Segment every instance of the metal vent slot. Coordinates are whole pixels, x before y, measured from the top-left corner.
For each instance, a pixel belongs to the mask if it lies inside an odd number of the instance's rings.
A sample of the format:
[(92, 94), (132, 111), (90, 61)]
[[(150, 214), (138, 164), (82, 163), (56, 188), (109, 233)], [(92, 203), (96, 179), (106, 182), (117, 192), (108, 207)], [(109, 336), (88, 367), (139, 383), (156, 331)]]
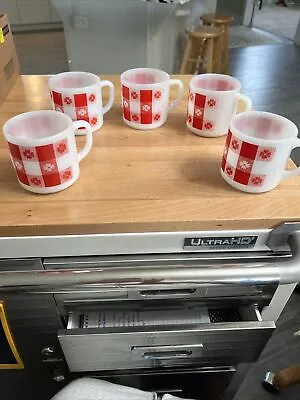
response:
[(234, 322), (238, 322), (243, 320), (242, 319), (238, 308), (221, 308), (219, 309), (208, 309), (208, 312), (211, 323)]
[(108, 311), (104, 310), (100, 312), (72, 313), (69, 316), (68, 325), (68, 329), (74, 329), (74, 327), (85, 328), (117, 328), (144, 327), (148, 326), (179, 325), (191, 324), (208, 323), (210, 322), (209, 316), (206, 308), (196, 307), (198, 308), (187, 308), (180, 310), (150, 310), (144, 311), (122, 310)]
[(84, 314), (80, 315), (80, 326), (83, 328), (88, 328), (89, 326), (89, 315), (87, 314)]

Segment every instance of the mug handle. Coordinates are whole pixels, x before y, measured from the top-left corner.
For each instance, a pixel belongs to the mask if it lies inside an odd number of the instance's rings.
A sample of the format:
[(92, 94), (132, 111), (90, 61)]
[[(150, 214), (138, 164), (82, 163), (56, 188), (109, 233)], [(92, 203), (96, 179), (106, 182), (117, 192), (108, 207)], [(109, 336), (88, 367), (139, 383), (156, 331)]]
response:
[(177, 98), (170, 104), (168, 108), (168, 112), (169, 112), (177, 106), (181, 100), (184, 92), (184, 87), (182, 81), (177, 79), (170, 79), (169, 84), (169, 86), (175, 85), (178, 86), (178, 91)]
[[(296, 167), (291, 170), (285, 170), (283, 173), (282, 179), (284, 179), (293, 176), (300, 175), (300, 167)], [(294, 138), (291, 144), (291, 151), (294, 149), (298, 147), (300, 147), (300, 139), (298, 138)]]
[(236, 113), (244, 112), (249, 111), (252, 109), (252, 100), (247, 96), (243, 94), (239, 93), (237, 95), (237, 103), (240, 102), (240, 101), (244, 103), (245, 105), (245, 109), (241, 111), (237, 110), (239, 109), (238, 104), (237, 105), (236, 109)]
[(80, 162), (84, 158), (85, 158), (90, 151), (92, 147), (93, 141), (93, 135), (91, 125), (87, 122), (83, 120), (78, 120), (80, 121), (74, 121), (72, 122), (75, 133), (78, 128), (85, 128), (85, 130), (79, 135), (85, 135), (86, 137), (86, 141), (84, 147), (81, 151), (78, 152), (78, 161)]
[(102, 88), (106, 86), (109, 88), (109, 98), (107, 103), (102, 109), (102, 113), (104, 114), (110, 110), (113, 104), (115, 95), (115, 90), (114, 86), (112, 82), (107, 80), (102, 80), (104, 81), (100, 81), (100, 87)]

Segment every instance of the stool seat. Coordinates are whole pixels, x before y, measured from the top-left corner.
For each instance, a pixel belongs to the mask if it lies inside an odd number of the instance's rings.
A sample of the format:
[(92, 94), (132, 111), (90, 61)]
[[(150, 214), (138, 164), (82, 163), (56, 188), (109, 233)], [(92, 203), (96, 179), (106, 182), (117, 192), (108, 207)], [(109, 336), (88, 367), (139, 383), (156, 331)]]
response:
[(221, 28), (216, 27), (212, 26), (201, 26), (194, 31), (190, 31), (186, 30), (186, 33), (189, 34), (190, 37), (195, 38), (201, 38), (205, 39), (214, 38), (220, 37), (222, 34), (223, 33)]
[(206, 24), (230, 24), (233, 22), (234, 18), (235, 17), (223, 15), (217, 14), (216, 14), (210, 13), (212, 14), (203, 14), (205, 15), (201, 16), (201, 20)]

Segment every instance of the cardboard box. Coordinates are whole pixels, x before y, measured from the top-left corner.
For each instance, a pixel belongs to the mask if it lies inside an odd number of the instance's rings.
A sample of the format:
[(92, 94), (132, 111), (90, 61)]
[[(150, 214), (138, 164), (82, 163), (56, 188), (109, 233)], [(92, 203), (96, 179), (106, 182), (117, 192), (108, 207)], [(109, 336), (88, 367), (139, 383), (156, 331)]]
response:
[(4, 100), (20, 74), (20, 68), (11, 30), (7, 16), (4, 14), (0, 14), (0, 105)]

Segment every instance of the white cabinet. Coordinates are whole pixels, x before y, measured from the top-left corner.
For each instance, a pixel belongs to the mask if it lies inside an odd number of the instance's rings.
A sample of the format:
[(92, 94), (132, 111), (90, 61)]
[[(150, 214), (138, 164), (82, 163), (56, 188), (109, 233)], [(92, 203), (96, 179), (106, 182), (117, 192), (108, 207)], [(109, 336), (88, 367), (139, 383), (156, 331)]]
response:
[[(189, 1), (185, 6), (133, 0), (53, 0), (63, 17), (64, 29), (66, 40), (68, 56), (71, 70), (88, 70), (95, 73), (119, 73), (125, 70), (139, 66), (143, 66), (162, 69), (171, 73), (177, 71), (181, 60), (182, 48), (181, 44), (185, 36), (185, 28), (189, 28), (193, 10), (193, 4), (200, 0)], [(199, 13), (196, 18), (199, 22)]]
[[(51, 0), (0, 0), (0, 12), (3, 13), (3, 12), (7, 14), (11, 24), (17, 26), (17, 25), (40, 24), (48, 24), (61, 22), (61, 18), (56, 9), (53, 5)], [(38, 25), (40, 29), (42, 25)], [(47, 25), (44, 26), (47, 28)]]

